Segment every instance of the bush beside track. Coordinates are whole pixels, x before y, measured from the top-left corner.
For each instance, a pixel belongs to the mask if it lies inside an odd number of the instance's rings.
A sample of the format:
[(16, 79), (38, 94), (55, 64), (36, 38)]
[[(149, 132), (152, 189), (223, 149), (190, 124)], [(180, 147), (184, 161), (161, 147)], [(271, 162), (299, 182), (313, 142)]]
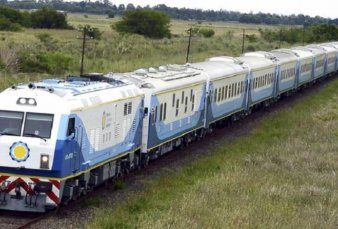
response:
[[(250, 131), (246, 136), (237, 138), (231, 143), (223, 143), (207, 156), (191, 163), (175, 172), (170, 172), (146, 183), (146, 189), (138, 194), (131, 196), (113, 208), (101, 206), (87, 228), (227, 228), (239, 227), (280, 228), (286, 227), (290, 228), (334, 228), (338, 222), (338, 203), (336, 171), (338, 170), (338, 90), (338, 80), (334, 79), (312, 95), (298, 100), (293, 106), (276, 113), (272, 112), (258, 123), (258, 127)], [(301, 92), (292, 97), (300, 96)]]

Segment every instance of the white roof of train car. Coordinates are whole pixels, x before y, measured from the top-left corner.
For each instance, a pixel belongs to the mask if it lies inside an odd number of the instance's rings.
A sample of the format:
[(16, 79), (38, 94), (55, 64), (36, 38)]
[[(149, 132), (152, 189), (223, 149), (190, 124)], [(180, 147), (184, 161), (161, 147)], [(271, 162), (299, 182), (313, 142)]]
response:
[(161, 66), (158, 68), (140, 69), (133, 72), (127, 73), (110, 73), (105, 76), (108, 77), (121, 80), (125, 79), (134, 83), (139, 87), (143, 89), (148, 89), (152, 90), (155, 94), (161, 92), (173, 89), (184, 87), (187, 85), (198, 84), (206, 82), (206, 75), (199, 70), (190, 68), (188, 65), (167, 65), (165, 66)]
[(228, 62), (220, 60), (214, 59), (216, 60), (209, 59), (208, 61), (196, 63), (189, 65), (193, 68), (199, 69), (207, 73), (211, 80), (219, 78), (231, 77), (238, 74), (244, 74), (248, 72), (248, 71), (249, 70), (239, 63), (235, 62)]

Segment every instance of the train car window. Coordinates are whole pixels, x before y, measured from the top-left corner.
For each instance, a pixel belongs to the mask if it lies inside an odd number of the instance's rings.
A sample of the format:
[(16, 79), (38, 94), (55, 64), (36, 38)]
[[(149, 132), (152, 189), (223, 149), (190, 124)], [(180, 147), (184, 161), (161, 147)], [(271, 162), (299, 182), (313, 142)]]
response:
[(219, 90), (218, 95), (218, 100), (216, 101), (220, 102), (221, 96), (222, 91), (221, 93), (222, 90), (221, 89), (223, 88), (219, 88), (218, 92)]
[(237, 83), (234, 83), (234, 89), (233, 96), (236, 96), (237, 94)]
[(214, 101), (216, 104), (217, 100), (217, 89), (216, 87), (214, 94)]
[(128, 114), (131, 114), (132, 112), (132, 102), (129, 102), (128, 105)]
[(0, 135), (12, 135), (17, 136), (21, 135), (21, 131), (23, 120), (24, 113), (22, 112), (4, 111), (0, 111)]
[(191, 111), (195, 110), (194, 109), (195, 99), (195, 95), (193, 95), (192, 98), (192, 106)]
[(240, 88), (241, 90), (240, 83), (239, 81), (237, 84), (237, 95), (241, 94), (240, 93)]
[(225, 90), (223, 89), (225, 89), (223, 85), (222, 89), (222, 93), (221, 98), (222, 102), (224, 99), (224, 94)]
[(187, 113), (188, 105), (188, 97), (186, 97), (185, 100), (185, 111), (183, 112)]
[(67, 132), (67, 136), (72, 136), (70, 135), (75, 134), (75, 118), (69, 118), (68, 123)]
[(181, 101), (182, 105), (184, 101), (184, 91), (182, 91), (182, 96)]
[(176, 102), (176, 118), (178, 116), (179, 110), (179, 99), (177, 99)]
[(228, 85), (226, 85), (225, 88), (225, 99), (227, 99), (228, 95)]
[(163, 110), (163, 104), (161, 104), (160, 107), (160, 116), (159, 120), (162, 121), (163, 119), (162, 120)]
[(159, 107), (155, 106), (154, 119), (155, 124), (157, 121), (157, 116), (158, 108)]
[(127, 103), (124, 103), (124, 113), (123, 111), (124, 115), (125, 117), (128, 113), (128, 107)]
[(193, 93), (193, 89), (191, 89), (190, 94), (190, 101), (192, 101)]
[(54, 115), (50, 114), (49, 114), (27, 113), (25, 121), (24, 128), (23, 136), (40, 137), (43, 138), (50, 138), (53, 121), (53, 116)]
[(260, 75), (257, 79), (257, 88), (260, 88), (260, 77), (261, 79)]
[(167, 107), (167, 103), (164, 103), (164, 109), (163, 116), (163, 120), (166, 120), (166, 113)]
[(174, 92), (172, 99), (172, 107), (175, 107), (175, 94)]
[(232, 85), (232, 93), (231, 97), (234, 97), (236, 89), (235, 86), (234, 82)]

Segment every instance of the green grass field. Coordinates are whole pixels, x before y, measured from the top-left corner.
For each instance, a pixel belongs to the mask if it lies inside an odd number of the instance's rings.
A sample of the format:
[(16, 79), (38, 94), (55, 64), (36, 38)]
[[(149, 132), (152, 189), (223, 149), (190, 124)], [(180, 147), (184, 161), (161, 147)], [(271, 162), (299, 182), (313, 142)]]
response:
[(300, 100), (294, 105), (279, 112), (267, 115), (255, 129), (231, 143), (226, 143), (216, 148), (210, 155), (193, 162), (175, 172), (168, 171), (152, 181), (147, 181), (145, 190), (121, 200), (114, 209), (102, 204), (97, 208), (95, 217), (91, 220), (87, 228), (269, 228), (336, 228), (338, 223), (338, 184), (337, 180), (338, 162), (338, 90), (338, 79), (335, 80), (313, 95)]

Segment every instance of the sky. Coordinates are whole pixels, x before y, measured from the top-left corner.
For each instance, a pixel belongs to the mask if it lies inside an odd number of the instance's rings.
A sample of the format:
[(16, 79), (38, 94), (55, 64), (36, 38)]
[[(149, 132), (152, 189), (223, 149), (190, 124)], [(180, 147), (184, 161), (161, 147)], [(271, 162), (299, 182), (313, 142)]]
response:
[(146, 5), (153, 6), (160, 4), (164, 4), (171, 7), (177, 7), (181, 8), (183, 7), (195, 9), (201, 9), (205, 10), (209, 9), (218, 10), (238, 11), (244, 13), (249, 13), (251, 12), (256, 13), (260, 12), (267, 13), (273, 13), (287, 15), (296, 14), (302, 14), (312, 16), (319, 16), (333, 19), (338, 18), (338, 1), (336, 0), (262, 0), (192, 0), (144, 0), (133, 0), (135, 1), (127, 0), (110, 0), (115, 5), (131, 3), (135, 5), (146, 6)]

